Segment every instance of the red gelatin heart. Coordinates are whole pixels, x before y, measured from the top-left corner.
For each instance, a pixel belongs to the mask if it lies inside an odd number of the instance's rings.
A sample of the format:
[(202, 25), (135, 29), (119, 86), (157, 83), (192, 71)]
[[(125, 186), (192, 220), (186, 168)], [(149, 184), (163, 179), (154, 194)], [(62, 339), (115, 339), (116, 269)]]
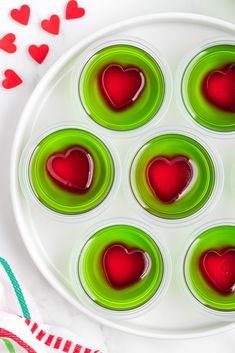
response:
[(220, 293), (226, 295), (235, 292), (235, 248), (228, 248), (220, 251), (210, 250), (206, 252), (201, 256), (200, 263), (200, 269), (203, 276), (210, 286)]
[(49, 50), (49, 46), (47, 44), (43, 44), (39, 46), (33, 44), (29, 46), (28, 51), (30, 55), (38, 64), (42, 64), (46, 57), (47, 57)]
[(146, 172), (146, 178), (149, 186), (154, 195), (160, 200), (165, 203), (171, 203), (178, 199), (179, 197), (188, 186), (193, 178), (193, 170), (192, 166), (190, 162), (187, 157), (181, 156), (177, 156), (170, 158), (159, 156), (151, 160), (147, 167)]
[(83, 148), (79, 146), (74, 146), (69, 148), (63, 153), (56, 153), (50, 156), (47, 161), (46, 165), (46, 169), (51, 179), (55, 182), (61, 187), (65, 189), (70, 192), (78, 193), (82, 194), (88, 191), (92, 183), (94, 171), (94, 164), (92, 156)]
[(20, 9), (13, 9), (10, 13), (11, 17), (16, 21), (21, 24), (26, 26), (28, 24), (30, 15), (30, 7), (27, 5), (25, 4), (21, 6)]
[(20, 85), (23, 81), (20, 76), (18, 76), (14, 70), (8, 69), (4, 72), (5, 78), (2, 82), (2, 84), (3, 88), (7, 89), (11, 89), (16, 87)]
[(205, 98), (212, 104), (216, 106), (216, 107), (225, 111), (235, 113), (235, 62), (222, 68), (211, 72), (207, 75), (203, 81), (202, 87)]
[(145, 86), (145, 77), (143, 73), (136, 67), (132, 67), (124, 68), (118, 64), (110, 64), (102, 70), (100, 77), (100, 85), (101, 91), (105, 99), (112, 109), (119, 111), (122, 110), (135, 103), (140, 96)]
[(16, 37), (13, 33), (9, 33), (0, 39), (0, 48), (8, 53), (12, 53), (16, 52), (17, 48), (15, 44), (14, 43), (16, 39)]
[(80, 18), (84, 16), (85, 14), (85, 9), (81, 7), (79, 7), (77, 1), (75, 0), (71, 0), (67, 3), (66, 10), (66, 19), (68, 20)]
[(60, 19), (58, 15), (53, 15), (48, 19), (46, 19), (41, 22), (41, 25), (42, 29), (43, 29), (49, 33), (54, 35), (58, 35), (60, 30)]
[(104, 272), (108, 281), (113, 288), (118, 289), (123, 289), (133, 285), (143, 278), (147, 272), (150, 264), (150, 260), (147, 254), (141, 250), (137, 249), (128, 250), (124, 245), (120, 244), (113, 244), (108, 247), (104, 253), (102, 261), (103, 265)]

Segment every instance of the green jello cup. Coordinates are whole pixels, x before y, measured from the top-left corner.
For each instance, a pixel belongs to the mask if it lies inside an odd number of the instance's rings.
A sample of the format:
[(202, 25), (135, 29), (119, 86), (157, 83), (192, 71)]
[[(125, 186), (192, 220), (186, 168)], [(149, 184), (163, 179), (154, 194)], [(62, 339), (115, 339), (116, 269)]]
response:
[(235, 65), (235, 45), (227, 44), (220, 44), (212, 45), (205, 48), (195, 55), (186, 68), (183, 77), (181, 88), (183, 102), (187, 110), (195, 121), (208, 129), (220, 132), (231, 132), (235, 130), (235, 112), (225, 110), (209, 101), (203, 91), (204, 80), (206, 79), (216, 71), (218, 75), (223, 75), (228, 70), (224, 68)]
[[(162, 291), (165, 281), (166, 261), (165, 256), (159, 246), (150, 236), (146, 231), (131, 225), (125, 224), (115, 224), (104, 228), (98, 229), (84, 245), (80, 252), (76, 251), (74, 259), (75, 259), (72, 270), (72, 281), (76, 283), (75, 290), (79, 296), (82, 289), (88, 299), (94, 303), (96, 307), (104, 308), (116, 312), (130, 311), (141, 307), (145, 304), (158, 297)], [(124, 245), (126, 249), (131, 252), (136, 251), (141, 251), (148, 257), (148, 265), (143, 276), (136, 282), (124, 288), (116, 288), (111, 285), (105, 273), (103, 262), (104, 252), (111, 246), (118, 244)]]
[(210, 284), (201, 271), (200, 266), (201, 257), (208, 251), (212, 250), (220, 253), (230, 248), (235, 249), (235, 226), (230, 224), (226, 225), (219, 225), (205, 229), (201, 234), (199, 234), (189, 247), (185, 256), (184, 263), (184, 278), (191, 297), (201, 304), (201, 307), (205, 309), (209, 312), (220, 314), (226, 318), (235, 317), (235, 291), (228, 294), (224, 294), (219, 291)]
[[(215, 164), (207, 150), (196, 140), (188, 136), (180, 134), (170, 133), (157, 136), (153, 138), (143, 145), (136, 154), (132, 163), (130, 174), (130, 181), (133, 194), (142, 207), (148, 212), (155, 216), (165, 219), (180, 219), (191, 216), (202, 208), (209, 200), (214, 190), (216, 177), (215, 172)], [(146, 177), (146, 173), (149, 163), (157, 157), (172, 158), (185, 157), (189, 162), (193, 170), (193, 176), (191, 181), (187, 188), (183, 191), (175, 201), (170, 203), (166, 203), (161, 200), (153, 193)]]
[[(85, 66), (82, 72), (78, 88), (80, 97), (83, 105), (88, 114), (95, 122), (104, 127), (109, 129), (122, 131), (135, 129), (142, 126), (150, 121), (157, 114), (163, 103), (165, 95), (165, 81), (161, 67), (153, 56), (148, 53), (148, 51), (137, 46), (129, 44), (113, 44), (96, 52), (90, 59)], [(145, 84), (141, 93), (134, 103), (119, 111), (112, 109), (105, 98), (100, 87), (100, 76), (103, 69), (113, 64), (121, 66), (123, 70), (127, 70), (131, 68), (137, 68), (144, 77)]]
[[(30, 160), (27, 166), (28, 179), (32, 190), (37, 199), (46, 207), (58, 213), (69, 215), (74, 215), (83, 213), (91, 210), (103, 202), (111, 190), (114, 178), (114, 165), (112, 157), (108, 149), (101, 140), (88, 131), (74, 128), (68, 128), (55, 131), (49, 134), (40, 141), (31, 153)], [(90, 188), (85, 192), (80, 193), (71, 191), (61, 187), (49, 176), (46, 165), (49, 157), (57, 153), (64, 154), (67, 149), (78, 146), (86, 150), (92, 156), (94, 167), (93, 177)]]

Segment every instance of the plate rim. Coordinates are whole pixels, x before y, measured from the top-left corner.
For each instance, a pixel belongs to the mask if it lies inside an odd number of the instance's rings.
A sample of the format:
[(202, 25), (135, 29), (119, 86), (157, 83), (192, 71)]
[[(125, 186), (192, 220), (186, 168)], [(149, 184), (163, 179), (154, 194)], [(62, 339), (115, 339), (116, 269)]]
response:
[(87, 36), (77, 44), (72, 47), (61, 56), (49, 69), (43, 76), (28, 99), (18, 121), (15, 132), (11, 151), (10, 164), (10, 192), (14, 215), (20, 235), (27, 250), (33, 262), (46, 279), (59, 294), (63, 296), (66, 300), (80, 310), (81, 312), (97, 322), (109, 327), (128, 333), (146, 337), (162, 339), (184, 339), (204, 337), (222, 333), (235, 328), (235, 322), (227, 323), (221, 327), (210, 329), (204, 329), (193, 332), (179, 333), (175, 333), (159, 331), (154, 332), (131, 327), (123, 325), (117, 321), (111, 321), (92, 312), (77, 301), (64, 290), (59, 282), (53, 274), (47, 268), (34, 249), (30, 248), (29, 238), (25, 235), (27, 232), (25, 224), (20, 214), (20, 207), (17, 195), (18, 181), (17, 164), (18, 147), (22, 139), (24, 128), (27, 122), (28, 112), (41, 93), (43, 88), (64, 65), (67, 61), (71, 60), (82, 47), (91, 43), (117, 30), (127, 28), (136, 24), (142, 25), (146, 22), (156, 21), (160, 22), (175, 21), (188, 22), (200, 24), (210, 25), (228, 30), (235, 34), (235, 24), (229, 22), (218, 18), (198, 14), (183, 12), (164, 12), (134, 17), (103, 28), (98, 31)]

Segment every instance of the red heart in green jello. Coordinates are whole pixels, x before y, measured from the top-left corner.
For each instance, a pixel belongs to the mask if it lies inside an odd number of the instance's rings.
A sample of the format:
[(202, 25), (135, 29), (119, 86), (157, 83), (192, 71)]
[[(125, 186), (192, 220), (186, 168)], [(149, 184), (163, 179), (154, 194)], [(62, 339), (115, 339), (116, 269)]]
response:
[(127, 247), (122, 244), (111, 244), (105, 251), (103, 255), (103, 266), (104, 272), (108, 281), (113, 288), (118, 289), (123, 289), (132, 285), (138, 282), (145, 275), (148, 270), (150, 262), (148, 255), (140, 249), (127, 249)]
[(162, 156), (159, 156), (152, 159), (149, 163), (146, 169), (146, 178), (149, 186), (153, 194), (160, 200), (165, 203), (171, 203), (177, 200), (190, 183), (193, 177), (193, 169), (189, 159), (183, 156), (175, 156), (171, 158)]
[(117, 110), (122, 110), (131, 105), (134, 104), (141, 94), (145, 86), (145, 77), (141, 70), (136, 67), (127, 67), (125, 68), (118, 64), (110, 64), (103, 69), (100, 75), (100, 85), (101, 91), (105, 99), (112, 109)]
[(235, 63), (233, 63), (212, 71), (204, 78), (202, 85), (203, 92), (207, 100), (218, 108), (230, 112), (235, 112)]
[(208, 250), (201, 256), (200, 261), (200, 269), (203, 276), (210, 286), (222, 294), (229, 294), (235, 292), (235, 248), (228, 248), (223, 250)]
[(80, 146), (73, 146), (62, 152), (57, 152), (51, 155), (47, 160), (46, 164), (46, 168), (47, 172), (50, 177), (56, 184), (70, 192), (81, 193), (87, 192), (89, 189), (93, 180), (94, 166), (93, 158), (92, 157), (87, 150)]

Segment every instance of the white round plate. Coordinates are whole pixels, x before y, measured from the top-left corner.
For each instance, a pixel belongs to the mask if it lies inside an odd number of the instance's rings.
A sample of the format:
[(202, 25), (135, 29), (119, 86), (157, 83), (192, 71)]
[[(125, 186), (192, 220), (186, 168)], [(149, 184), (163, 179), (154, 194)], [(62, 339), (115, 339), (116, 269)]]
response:
[[(174, 223), (173, 227), (167, 223), (152, 219), (151, 227), (171, 251), (173, 272), (170, 286), (163, 300), (150, 311), (137, 317), (126, 320), (109, 319), (102, 317), (81, 303), (74, 292), (69, 279), (69, 274), (71, 254), (78, 239), (84, 233), (96, 222), (104, 221), (109, 213), (103, 215), (88, 222), (79, 222), (79, 218), (70, 222), (54, 217), (22, 192), (19, 182), (19, 162), (22, 152), (29, 141), (33, 142), (48, 129), (55, 125), (65, 124), (79, 126), (80, 119), (89, 119), (80, 105), (75, 102), (74, 83), (74, 72), (84, 51), (88, 48), (111, 39), (122, 40), (126, 38), (134, 38), (139, 42), (144, 42), (151, 48), (156, 48), (158, 53), (167, 62), (171, 78), (167, 84), (172, 85), (173, 96), (164, 115), (157, 124), (156, 133), (167, 128), (187, 129), (207, 143), (214, 149), (220, 149), (220, 154), (223, 160), (223, 166), (228, 164), (230, 153), (224, 148), (219, 147), (225, 143), (223, 137), (219, 137), (197, 126), (186, 114), (178, 108), (176, 102), (179, 98), (177, 78), (181, 69), (184, 65), (187, 57), (206, 43), (221, 40), (232, 41), (235, 34), (235, 26), (220, 20), (193, 14), (161, 14), (136, 18), (108, 28), (84, 40), (74, 47), (53, 66), (41, 81), (30, 98), (20, 119), (14, 142), (11, 165), (11, 191), (15, 214), (22, 237), (29, 252), (38, 267), (50, 283), (70, 302), (75, 306), (74, 310), (78, 309), (104, 324), (128, 332), (151, 337), (166, 338), (182, 338), (202, 336), (223, 331), (232, 328), (235, 324), (208, 317), (194, 307), (181, 289), (176, 274), (180, 272), (178, 259), (181, 255), (181, 249), (189, 238), (201, 227), (209, 222), (215, 221), (223, 216), (230, 217), (234, 216), (234, 206), (231, 201), (231, 193), (228, 188), (223, 190), (223, 194), (211, 212), (201, 215), (186, 223)], [(125, 154), (125, 138), (104, 129), (90, 121), (91, 130), (104, 139), (108, 140), (110, 135), (117, 151), (121, 143)], [(119, 217), (125, 216), (126, 208), (120, 207), (112, 211)], [(142, 135), (137, 132), (132, 135), (137, 144)], [(230, 149), (235, 150), (234, 143), (230, 137)], [(150, 124), (150, 132), (145, 130), (146, 136), (153, 130)], [(227, 210), (226, 204), (231, 205)]]

